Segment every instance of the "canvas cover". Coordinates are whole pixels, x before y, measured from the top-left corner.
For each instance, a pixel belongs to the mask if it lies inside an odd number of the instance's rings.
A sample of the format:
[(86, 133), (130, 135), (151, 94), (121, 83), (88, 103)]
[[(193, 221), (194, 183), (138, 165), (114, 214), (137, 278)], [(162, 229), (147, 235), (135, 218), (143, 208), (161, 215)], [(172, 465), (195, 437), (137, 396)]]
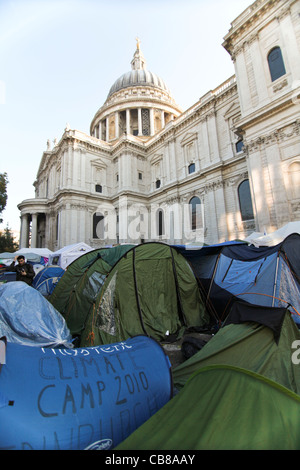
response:
[(0, 336), (5, 336), (9, 342), (24, 345), (38, 347), (60, 347), (73, 348), (72, 337), (64, 319), (60, 313), (44, 298), (42, 294), (32, 287), (23, 282), (16, 281), (0, 285)]
[(77, 450), (90, 449), (101, 450), (113, 448), (170, 400), (173, 391), (169, 360), (161, 346), (156, 341), (140, 335), (125, 342), (100, 347), (68, 350), (64, 349), (36, 348), (10, 343), (4, 345), (0, 338), (0, 420), (1, 424), (0, 449), (31, 450)]
[(202, 368), (194, 373), (180, 392), (161, 409), (120, 444), (115, 449), (119, 451), (130, 450), (193, 450), (300, 450), (300, 397), (292, 391), (260, 374), (238, 367), (227, 365), (212, 365)]
[(81, 334), (81, 346), (95, 344), (107, 344), (111, 342), (119, 341), (138, 334), (148, 335), (160, 341), (170, 338), (173, 334), (176, 338), (184, 328), (205, 325), (209, 320), (202, 302), (195, 277), (192, 270), (184, 257), (173, 248), (165, 244), (159, 243), (146, 243), (137, 246), (128, 251), (115, 265), (105, 280), (102, 288), (93, 302), (93, 306), (86, 320), (85, 327)]

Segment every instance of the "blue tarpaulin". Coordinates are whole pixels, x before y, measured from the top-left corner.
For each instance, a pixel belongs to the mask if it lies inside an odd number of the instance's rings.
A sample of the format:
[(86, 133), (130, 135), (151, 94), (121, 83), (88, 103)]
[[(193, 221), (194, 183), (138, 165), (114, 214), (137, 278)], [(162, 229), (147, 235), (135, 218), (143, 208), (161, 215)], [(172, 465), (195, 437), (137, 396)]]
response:
[(23, 345), (34, 346), (55, 347), (59, 346), (72, 347), (72, 337), (64, 319), (60, 313), (36, 290), (24, 282), (18, 281), (13, 281), (0, 286), (0, 337), (5, 336), (9, 342), (18, 343)]

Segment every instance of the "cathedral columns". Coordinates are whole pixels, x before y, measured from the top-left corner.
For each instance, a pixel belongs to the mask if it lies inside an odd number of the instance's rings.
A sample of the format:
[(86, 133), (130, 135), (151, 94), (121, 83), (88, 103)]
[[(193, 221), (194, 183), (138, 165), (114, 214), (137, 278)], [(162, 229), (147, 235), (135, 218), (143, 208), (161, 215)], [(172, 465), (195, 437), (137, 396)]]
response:
[(154, 133), (154, 109), (152, 108), (150, 108), (150, 134), (151, 136), (154, 135), (155, 131)]
[[(105, 116), (95, 125), (93, 132), (93, 136), (105, 141), (109, 142), (119, 138), (121, 134), (133, 135), (141, 137), (152, 136), (159, 130), (163, 129), (170, 121), (174, 119), (174, 114), (170, 113), (163, 109), (159, 109), (146, 105), (138, 107), (134, 105), (132, 107), (115, 109)], [(157, 118), (157, 123), (155, 122)]]
[(20, 248), (29, 248), (27, 247), (36, 248), (41, 248), (45, 242), (45, 235), (47, 228), (47, 217), (46, 213), (42, 211), (27, 213), (21, 215), (21, 219), (20, 238), (19, 242)]
[(163, 129), (165, 126), (165, 121), (164, 110), (161, 110), (161, 128)]
[(109, 118), (107, 115), (106, 120), (106, 140), (108, 143), (109, 139)]
[(129, 134), (130, 134), (130, 110), (128, 109), (126, 109), (126, 133)]
[(142, 134), (142, 112), (141, 108), (138, 108), (138, 135), (141, 136), (142, 136), (143, 132)]
[(20, 241), (20, 248), (28, 248), (29, 246), (29, 221), (28, 214), (23, 214), (21, 217), (21, 222)]
[(115, 138), (119, 138), (119, 114), (118, 112), (119, 111), (115, 112)]

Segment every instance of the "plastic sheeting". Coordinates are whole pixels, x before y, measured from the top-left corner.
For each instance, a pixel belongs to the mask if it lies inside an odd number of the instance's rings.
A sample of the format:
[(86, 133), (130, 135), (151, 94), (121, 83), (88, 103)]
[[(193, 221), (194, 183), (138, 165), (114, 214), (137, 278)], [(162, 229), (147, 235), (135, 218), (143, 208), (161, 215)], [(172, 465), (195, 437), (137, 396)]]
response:
[(0, 285), (0, 337), (5, 336), (8, 342), (31, 346), (56, 347), (61, 346), (72, 348), (72, 337), (64, 319), (60, 313), (36, 290), (23, 282), (16, 281)]
[(111, 449), (127, 437), (172, 398), (172, 380), (169, 360), (161, 346), (151, 338), (144, 336), (138, 336), (120, 343), (89, 348), (67, 349), (34, 348), (7, 343), (5, 358), (0, 366), (0, 415), (1, 429), (6, 431), (0, 433), (0, 449), (31, 450), (76, 450), (91, 449), (100, 450)]

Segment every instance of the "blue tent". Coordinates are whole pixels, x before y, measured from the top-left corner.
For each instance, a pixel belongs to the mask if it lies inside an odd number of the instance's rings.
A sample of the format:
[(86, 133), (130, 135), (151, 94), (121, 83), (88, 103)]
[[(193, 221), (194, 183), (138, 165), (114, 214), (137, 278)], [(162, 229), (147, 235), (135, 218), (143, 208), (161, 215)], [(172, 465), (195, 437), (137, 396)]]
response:
[(42, 295), (46, 296), (50, 296), (58, 282), (62, 276), (65, 272), (65, 270), (59, 266), (55, 266), (49, 265), (51, 266), (46, 266), (40, 271), (36, 275), (33, 281), (32, 287), (39, 291)]
[(0, 339), (0, 420), (1, 424), (0, 449), (29, 450), (78, 450), (89, 449), (98, 450), (111, 449), (121, 442), (169, 401), (173, 393), (171, 370), (170, 362), (163, 349), (155, 340), (145, 336), (138, 336), (119, 343), (89, 348), (67, 349), (35, 348), (7, 342)]
[(290, 235), (277, 245), (272, 247), (256, 247), (243, 244), (227, 244), (222, 247), (205, 247), (196, 255), (189, 254), (191, 265), (203, 290), (207, 306), (221, 321), (225, 319), (234, 300), (246, 301), (252, 304), (271, 307), (289, 307), (295, 322), (300, 326), (300, 235), (295, 233)]
[(199, 289), (206, 304), (206, 308), (210, 313), (212, 317), (212, 324), (216, 321), (219, 322), (219, 318), (218, 313), (214, 310), (213, 306), (209, 300), (209, 296), (211, 284), (218, 258), (225, 247), (238, 246), (248, 246), (244, 241), (227, 241), (219, 244), (207, 245), (198, 248), (184, 245), (176, 245), (173, 247), (184, 256), (189, 263), (193, 271), (198, 282)]

